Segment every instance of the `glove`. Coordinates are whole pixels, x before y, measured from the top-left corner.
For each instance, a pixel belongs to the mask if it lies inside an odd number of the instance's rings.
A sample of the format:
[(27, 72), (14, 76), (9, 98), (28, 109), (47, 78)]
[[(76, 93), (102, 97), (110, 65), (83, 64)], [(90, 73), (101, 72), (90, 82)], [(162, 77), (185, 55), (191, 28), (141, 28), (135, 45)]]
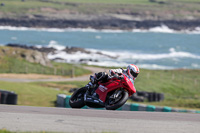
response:
[(120, 79), (118, 80), (124, 79), (124, 76), (122, 75), (118, 75), (116, 74), (112, 77), (115, 79)]
[(125, 76), (121, 75), (117, 77), (119, 78), (117, 79), (121, 79), (120, 80), (125, 78), (123, 77)]

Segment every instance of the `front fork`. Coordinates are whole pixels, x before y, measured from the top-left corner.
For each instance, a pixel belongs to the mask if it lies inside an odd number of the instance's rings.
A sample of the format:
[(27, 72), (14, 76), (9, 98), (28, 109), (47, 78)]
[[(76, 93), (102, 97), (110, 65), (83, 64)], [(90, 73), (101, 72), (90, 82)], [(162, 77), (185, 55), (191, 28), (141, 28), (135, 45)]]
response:
[(105, 105), (105, 103), (99, 99), (98, 93), (97, 95), (95, 92), (98, 87), (98, 86), (93, 87), (95, 88), (88, 88), (88, 89), (85, 94), (84, 97), (84, 99), (85, 103), (89, 103), (87, 102), (91, 103), (98, 104), (102, 106), (103, 108)]
[(118, 97), (122, 92), (123, 90), (122, 89), (118, 89), (112, 96), (114, 96), (111, 98), (117, 99), (115, 98), (119, 98)]
[(99, 86), (94, 76), (91, 75), (90, 78), (90, 82), (85, 86), (87, 87), (89, 92), (90, 92), (91, 95), (93, 95), (98, 87)]

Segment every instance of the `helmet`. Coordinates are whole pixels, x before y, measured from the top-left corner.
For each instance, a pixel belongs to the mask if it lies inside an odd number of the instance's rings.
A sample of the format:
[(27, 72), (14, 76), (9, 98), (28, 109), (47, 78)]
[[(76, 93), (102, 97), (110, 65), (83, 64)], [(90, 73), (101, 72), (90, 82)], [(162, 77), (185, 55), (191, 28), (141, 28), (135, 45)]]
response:
[(130, 77), (134, 79), (135, 78), (137, 77), (139, 73), (139, 69), (136, 65), (132, 64), (131, 64), (127, 66), (127, 73)]

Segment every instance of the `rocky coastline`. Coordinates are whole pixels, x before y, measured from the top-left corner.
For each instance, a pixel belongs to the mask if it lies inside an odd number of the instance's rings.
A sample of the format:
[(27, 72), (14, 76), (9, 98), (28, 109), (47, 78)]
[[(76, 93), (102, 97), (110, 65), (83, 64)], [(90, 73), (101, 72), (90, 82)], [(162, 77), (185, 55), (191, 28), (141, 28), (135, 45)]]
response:
[(30, 19), (22, 18), (0, 18), (0, 26), (6, 26), (25, 27), (45, 28), (84, 28), (103, 29), (118, 29), (123, 30), (142, 29), (147, 29), (163, 25), (165, 25), (171, 29), (178, 30), (176, 31), (187, 30), (195, 30), (195, 28), (200, 26), (200, 21), (199, 19), (195, 20), (144, 20), (140, 21), (136, 20), (128, 20), (113, 18), (103, 18), (86, 20), (74, 19), (75, 20), (61, 19), (45, 19), (41, 17), (37, 17), (39, 18)]
[(47, 57), (47, 53), (38, 51), (30, 48), (24, 48), (19, 45), (9, 47), (9, 45), (6, 46), (8, 47), (0, 46), (0, 53), (1, 57), (0, 59), (4, 59), (5, 56), (7, 60), (7, 56), (9, 60), (10, 56), (12, 58), (19, 59), (23, 59), (27, 61), (32, 63), (36, 63), (40, 64), (44, 66), (47, 66), (52, 67), (52, 65), (50, 61)]
[[(42, 53), (46, 55), (46, 57), (45, 55), (46, 59), (48, 54), (55, 55), (59, 53), (60, 52), (64, 52), (70, 55), (72, 55), (78, 52), (85, 54), (91, 55), (94, 54), (105, 57), (113, 59), (114, 59), (118, 58), (116, 56), (112, 56), (101, 52), (100, 51), (92, 52), (87, 50), (83, 48), (77, 47), (70, 47), (66, 46), (63, 50), (59, 50), (55, 48), (51, 47), (41, 47), (31, 46), (20, 44), (7, 44), (6, 46), (14, 48), (19, 48), (29, 50), (36, 51)], [(99, 62), (98, 61), (97, 59), (87, 58), (88, 59), (84, 58), (80, 58), (78, 62), (79, 63), (85, 63), (89, 61), (95, 62)], [(66, 60), (64, 58), (60, 57), (59, 58), (55, 57), (56, 58), (52, 58), (51, 60), (59, 62), (66, 62)], [(26, 55), (23, 57), (27, 57)]]

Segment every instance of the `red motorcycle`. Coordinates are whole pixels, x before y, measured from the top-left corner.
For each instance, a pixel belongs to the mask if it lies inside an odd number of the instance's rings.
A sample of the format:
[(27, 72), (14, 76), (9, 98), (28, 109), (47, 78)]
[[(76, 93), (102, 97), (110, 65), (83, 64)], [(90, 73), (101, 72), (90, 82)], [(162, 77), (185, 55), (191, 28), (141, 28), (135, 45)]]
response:
[[(81, 108), (85, 106), (86, 104), (88, 107), (95, 108), (105, 108), (108, 110), (115, 110), (119, 108), (123, 105), (125, 104), (129, 97), (130, 96), (136, 92), (136, 90), (134, 86), (134, 83), (132, 79), (127, 77), (125, 74), (123, 74), (119, 77), (114, 77), (110, 79), (106, 82), (105, 83), (99, 82), (97, 87), (91, 89), (90, 85), (86, 85), (86, 87), (83, 87), (75, 91), (72, 95), (69, 101), (70, 106), (73, 108)], [(90, 81), (93, 82), (94, 82), (94, 77), (92, 76), (90, 76)]]

